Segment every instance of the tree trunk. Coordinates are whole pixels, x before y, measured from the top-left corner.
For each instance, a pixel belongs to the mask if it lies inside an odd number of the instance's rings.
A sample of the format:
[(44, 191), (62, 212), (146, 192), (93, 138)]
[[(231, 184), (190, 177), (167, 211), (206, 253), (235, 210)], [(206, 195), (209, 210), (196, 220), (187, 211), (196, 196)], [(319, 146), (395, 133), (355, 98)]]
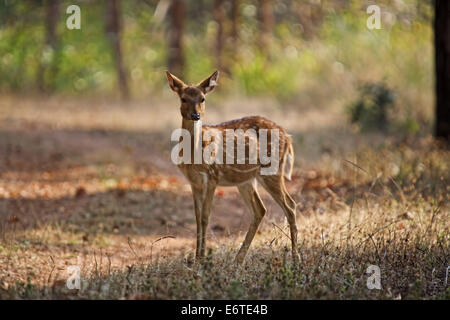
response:
[(262, 52), (265, 53), (267, 48), (270, 44), (270, 38), (272, 30), (273, 24), (273, 19), (272, 0), (259, 0), (258, 16), (259, 22), (259, 28), (260, 32), (259, 39), (259, 45)]
[(435, 136), (446, 140), (450, 144), (450, 1), (446, 0), (435, 0), (435, 18), (434, 22), (435, 36), (435, 62), (436, 84), (436, 117)]
[(169, 71), (177, 76), (182, 78), (184, 76), (183, 72), (184, 66), (183, 39), (184, 27), (185, 9), (185, 5), (184, 0), (172, 0), (172, 2), (169, 10), (170, 18), (169, 42), (168, 65)]
[(121, 27), (120, 0), (106, 0), (106, 31), (108, 40), (111, 44), (115, 62), (118, 79), (118, 83), (121, 96), (122, 99), (129, 99), (129, 90), (126, 70), (124, 65), (121, 44), (120, 39)]
[(234, 49), (237, 44), (237, 43), (239, 36), (239, 0), (231, 0), (231, 24), (232, 22), (231, 31), (231, 37)]
[[(38, 70), (37, 77), (38, 86), (41, 91), (48, 91), (52, 85), (47, 82), (46, 78), (50, 78), (52, 82), (57, 70), (58, 42), (57, 32), (56, 32), (58, 20), (59, 20), (60, 12), (59, 0), (46, 0), (45, 3), (45, 14), (46, 18), (45, 23), (45, 46), (43, 55), (48, 53), (46, 52), (50, 52), (51, 61), (46, 61), (43, 56)], [(48, 76), (45, 75), (48, 73)]]
[(217, 68), (221, 70), (223, 69), (223, 62), (222, 58), (224, 41), (224, 21), (225, 11), (223, 5), (225, 0), (215, 0), (214, 4), (213, 15), (214, 13), (214, 18), (218, 26), (215, 50), (215, 53)]

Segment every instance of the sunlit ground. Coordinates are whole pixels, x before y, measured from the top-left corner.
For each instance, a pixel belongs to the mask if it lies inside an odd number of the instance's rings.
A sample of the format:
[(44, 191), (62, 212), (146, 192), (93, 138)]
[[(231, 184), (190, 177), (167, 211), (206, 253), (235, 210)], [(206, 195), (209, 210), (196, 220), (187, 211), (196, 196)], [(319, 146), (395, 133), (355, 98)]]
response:
[[(293, 179), (287, 187), (298, 204), (297, 218), (301, 264), (295, 269), (290, 259), (288, 231), (281, 209), (263, 192), (263, 199), (269, 209), (243, 266), (234, 266), (233, 260), (250, 221), (250, 215), (234, 188), (220, 188), (216, 191), (215, 204), (208, 233), (210, 252), (204, 265), (193, 264), (195, 245), (195, 219), (189, 185), (170, 160), (170, 132), (181, 125), (177, 99), (170, 96), (123, 104), (99, 99), (43, 98), (19, 98), (7, 96), (0, 99), (0, 298), (123, 298), (127, 299), (222, 298), (271, 298), (275, 299), (322, 298), (450, 299), (450, 291), (444, 281), (450, 254), (449, 180), (450, 152), (435, 145), (427, 134), (394, 138), (378, 134), (360, 134), (351, 127), (341, 109), (334, 105), (325, 110), (288, 105), (282, 108), (270, 99), (232, 98), (207, 104), (206, 123), (213, 123), (253, 114), (264, 116), (283, 126), (293, 135), (296, 162)], [(66, 288), (67, 268), (73, 265), (81, 267), (82, 290), (70, 290)], [(381, 268), (381, 290), (368, 290), (366, 268), (372, 264)]]

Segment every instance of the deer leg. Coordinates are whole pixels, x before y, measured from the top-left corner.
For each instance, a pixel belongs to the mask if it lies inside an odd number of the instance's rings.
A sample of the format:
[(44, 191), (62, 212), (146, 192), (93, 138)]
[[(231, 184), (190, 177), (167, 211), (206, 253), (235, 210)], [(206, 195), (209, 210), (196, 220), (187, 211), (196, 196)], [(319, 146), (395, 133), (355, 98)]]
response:
[(238, 187), (240, 193), (248, 207), (252, 215), (252, 221), (249, 228), (244, 241), (236, 257), (236, 263), (241, 264), (245, 257), (253, 239), (259, 226), (259, 225), (267, 211), (257, 191), (256, 187), (256, 183), (254, 184), (249, 183)]
[(204, 191), (204, 197), (202, 210), (201, 215), (201, 222), (202, 228), (201, 243), (200, 258), (204, 258), (205, 257), (206, 245), (206, 241), (207, 229), (209, 221), (212, 203), (216, 186), (216, 184), (211, 182), (206, 186), (206, 188)]
[(296, 203), (288, 193), (284, 184), (284, 180), (283, 176), (279, 175), (275, 175), (271, 176), (262, 176), (262, 184), (272, 197), (280, 206), (283, 210), (290, 226), (290, 230), (292, 249), (292, 254), (294, 262), (297, 263), (299, 262), (299, 258), (297, 246), (297, 234), (298, 234), (296, 222)]
[(194, 207), (196, 219), (197, 232), (196, 235), (196, 260), (197, 262), (200, 258), (201, 254), (202, 236), (203, 232), (202, 225), (202, 206), (203, 208), (202, 190), (200, 189), (196, 189), (192, 186), (192, 190), (194, 201)]

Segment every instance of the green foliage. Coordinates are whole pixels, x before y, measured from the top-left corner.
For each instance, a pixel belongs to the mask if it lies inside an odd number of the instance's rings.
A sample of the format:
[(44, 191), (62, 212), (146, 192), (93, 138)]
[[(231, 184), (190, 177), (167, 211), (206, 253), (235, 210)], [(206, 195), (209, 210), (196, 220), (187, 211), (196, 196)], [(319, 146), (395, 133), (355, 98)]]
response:
[[(231, 28), (230, 21), (225, 18), (224, 27), (223, 70), (220, 89), (225, 94), (242, 94), (252, 96), (267, 96), (305, 106), (324, 107), (338, 101), (340, 105), (347, 104), (358, 84), (368, 82), (376, 83), (383, 79), (396, 89), (397, 104), (402, 118), (411, 120), (402, 125), (407, 132), (414, 132), (419, 129), (415, 124), (429, 122), (433, 95), (431, 4), (418, 1), (405, 2), (401, 6), (382, 0), (383, 11), (392, 18), (382, 20), (382, 30), (367, 30), (366, 1), (356, 0), (344, 5), (334, 2), (309, 5), (319, 18), (299, 19), (297, 3), (290, 1), (278, 1), (274, 7), (275, 23), (268, 47), (262, 48), (258, 45), (259, 31), (254, 0), (241, 1), (238, 43), (234, 43), (227, 37)], [(0, 90), (26, 92), (39, 88), (39, 69), (43, 66), (53, 71), (45, 71), (44, 79), (49, 91), (76, 94), (109, 94), (116, 91), (117, 79), (114, 61), (105, 33), (105, 10), (103, 2), (81, 2), (81, 30), (68, 30), (65, 25), (67, 15), (64, 10), (71, 2), (62, 0), (57, 32), (59, 41), (55, 51), (45, 46), (45, 11), (41, 2), (8, 1), (0, 4)], [(166, 88), (164, 71), (167, 67), (169, 18), (157, 22), (154, 16), (157, 1), (136, 2), (122, 1), (122, 38), (123, 55), (133, 96), (138, 97)], [(205, 1), (202, 7), (195, 0), (188, 0), (184, 40), (185, 69), (184, 78), (189, 82), (198, 81), (217, 68), (216, 45), (218, 28), (211, 12), (213, 1)]]
[(267, 62), (261, 54), (257, 54), (249, 63), (243, 63), (236, 66), (234, 70), (234, 74), (245, 94), (250, 95), (268, 95), (283, 98), (288, 97), (295, 93), (296, 89), (295, 73), (290, 71), (289, 64), (279, 61), (273, 64)]
[(411, 118), (408, 118), (404, 120), (404, 121), (401, 125), (401, 130), (407, 133), (408, 134), (414, 134), (418, 133), (420, 129), (420, 125), (419, 124), (415, 119)]

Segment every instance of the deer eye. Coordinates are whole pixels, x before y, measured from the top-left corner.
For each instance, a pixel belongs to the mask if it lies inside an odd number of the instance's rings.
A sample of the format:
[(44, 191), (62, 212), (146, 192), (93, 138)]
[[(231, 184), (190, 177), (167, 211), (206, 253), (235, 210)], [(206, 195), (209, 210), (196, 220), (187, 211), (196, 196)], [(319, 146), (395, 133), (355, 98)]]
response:
[(201, 101), (201, 103), (205, 102), (205, 98), (202, 98)]
[(186, 103), (187, 102), (186, 99), (183, 98), (181, 99), (182, 103)]

